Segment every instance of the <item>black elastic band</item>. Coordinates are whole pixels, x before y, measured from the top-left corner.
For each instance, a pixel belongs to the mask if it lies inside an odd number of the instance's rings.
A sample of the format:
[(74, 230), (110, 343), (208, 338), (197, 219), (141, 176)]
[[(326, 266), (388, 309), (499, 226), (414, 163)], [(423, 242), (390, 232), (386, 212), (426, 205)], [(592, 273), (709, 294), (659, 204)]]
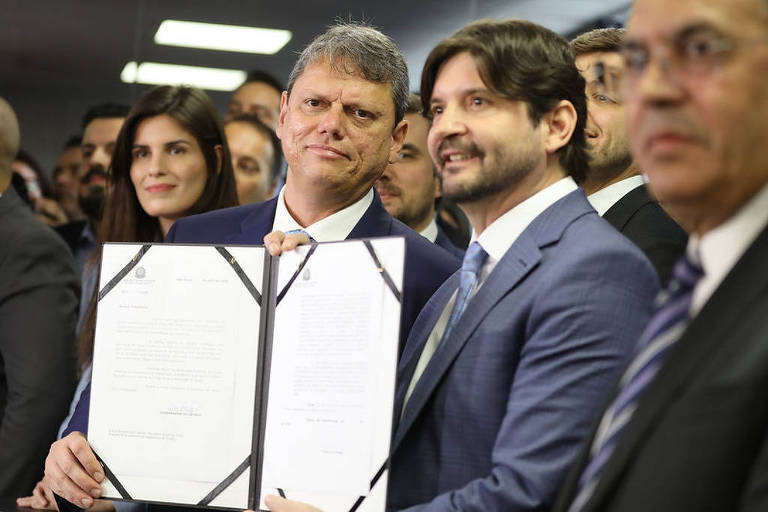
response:
[(401, 293), (397, 288), (393, 280), (379, 260), (371, 243), (369, 240), (363, 240), (364, 243), (374, 261), (375, 264), (380, 274), (396, 298), (398, 302), (402, 302), (402, 298)]
[(99, 302), (108, 293), (132, 270), (151, 247), (151, 244), (144, 244), (130, 262), (114, 277), (104, 287), (98, 294), (98, 298)]
[(196, 504), (199, 506), (207, 506), (230, 485), (234, 482), (234, 480), (242, 474), (250, 465), (250, 460), (251, 456), (250, 453), (238, 467), (199, 502)]
[[(375, 475), (371, 481), (370, 486), (371, 491), (375, 485), (388, 467), (389, 459), (387, 459), (382, 465)], [(349, 512), (356, 512), (356, 511), (365, 499), (365, 496), (360, 496), (355, 503), (351, 508)]]
[(113, 485), (123, 499), (132, 499), (130, 495), (114, 474), (100, 456), (94, 451), (93, 452), (97, 460), (101, 465), (104, 471), (105, 475)]
[[(387, 459), (382, 465), (377, 472), (373, 478), (370, 483), (370, 489), (372, 490), (375, 485), (388, 467), (389, 459)], [(356, 512), (356, 511), (362, 503), (367, 496), (360, 496), (355, 502), (351, 508), (349, 512)], [(282, 498), (286, 498), (285, 493), (282, 488), (277, 488), (278, 493)]]
[(262, 302), (262, 297), (250, 279), (233, 256), (222, 246), (216, 246), (216, 249), (231, 266), (255, 300), (260, 307)]
[(297, 269), (283, 289), (280, 292), (276, 299), (275, 305), (277, 306), (281, 301), (287, 292), (290, 287), (300, 274), (302, 271), (311, 255), (313, 254), (317, 247), (317, 245), (312, 245), (308, 252), (302, 261), (299, 265)]

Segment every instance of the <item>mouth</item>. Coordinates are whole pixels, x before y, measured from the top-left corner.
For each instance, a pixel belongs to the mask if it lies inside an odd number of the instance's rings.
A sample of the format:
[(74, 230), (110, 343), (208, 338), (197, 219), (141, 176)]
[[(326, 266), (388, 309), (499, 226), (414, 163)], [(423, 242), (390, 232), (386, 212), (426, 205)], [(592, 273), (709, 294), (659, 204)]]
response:
[(308, 150), (314, 154), (322, 158), (329, 159), (334, 159), (347, 158), (347, 155), (343, 152), (331, 146), (326, 145), (322, 144), (311, 144), (307, 146)]
[(155, 184), (144, 187), (144, 190), (149, 193), (162, 193), (167, 192), (173, 189), (176, 185), (166, 184)]
[(401, 195), (400, 191), (391, 187), (384, 187), (377, 185), (376, 187), (382, 200), (385, 201), (392, 198), (397, 197)]
[(81, 184), (86, 185), (103, 185), (107, 183), (108, 177), (108, 173), (100, 167), (91, 167), (88, 171), (80, 180)]
[(457, 170), (468, 164), (473, 163), (482, 159), (484, 155), (481, 149), (475, 144), (468, 141), (450, 140), (446, 139), (438, 146), (437, 156), (442, 170), (453, 171)]
[(681, 146), (695, 142), (694, 138), (677, 132), (661, 132), (649, 136), (646, 140), (645, 147), (647, 151), (659, 152), (664, 153), (678, 151)]

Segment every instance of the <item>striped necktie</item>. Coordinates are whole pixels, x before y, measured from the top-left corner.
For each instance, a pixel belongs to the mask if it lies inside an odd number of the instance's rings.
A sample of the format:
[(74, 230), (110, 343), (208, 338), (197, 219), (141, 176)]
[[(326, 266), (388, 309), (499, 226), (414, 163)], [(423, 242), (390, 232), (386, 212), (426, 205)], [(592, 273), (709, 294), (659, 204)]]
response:
[(657, 309), (640, 338), (632, 361), (625, 371), (619, 384), (619, 392), (604, 414), (591, 448), (590, 459), (578, 482), (578, 493), (567, 512), (581, 512), (595, 491), (604, 467), (615, 449), (617, 437), (630, 420), (637, 406), (637, 402), (642, 393), (660, 369), (667, 354), (680, 338), (689, 321), (688, 315), (694, 287), (703, 274), (700, 265), (684, 256), (675, 266), (672, 280), (667, 288), (659, 297)]
[(465, 253), (460, 273), (460, 282), (455, 304), (444, 333), (442, 339), (446, 339), (463, 313), (467, 306), (472, 292), (478, 282), (479, 272), (487, 259), (488, 254), (476, 240), (470, 246)]

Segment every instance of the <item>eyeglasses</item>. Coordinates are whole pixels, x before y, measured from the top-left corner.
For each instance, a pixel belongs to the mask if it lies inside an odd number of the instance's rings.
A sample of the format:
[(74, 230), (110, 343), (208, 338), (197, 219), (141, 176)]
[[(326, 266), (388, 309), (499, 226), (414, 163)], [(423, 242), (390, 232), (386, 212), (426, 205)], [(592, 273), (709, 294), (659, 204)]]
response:
[(766, 39), (746, 40), (735, 40), (724, 36), (710, 29), (703, 29), (699, 27), (694, 27), (681, 32), (668, 44), (664, 45), (663, 57), (659, 51), (652, 52), (644, 44), (629, 42), (622, 51), (626, 64), (625, 85), (631, 89), (639, 82), (646, 71), (652, 59), (656, 58), (660, 68), (666, 75), (678, 80), (684, 80), (690, 78), (708, 76), (720, 66), (740, 47), (768, 42)]

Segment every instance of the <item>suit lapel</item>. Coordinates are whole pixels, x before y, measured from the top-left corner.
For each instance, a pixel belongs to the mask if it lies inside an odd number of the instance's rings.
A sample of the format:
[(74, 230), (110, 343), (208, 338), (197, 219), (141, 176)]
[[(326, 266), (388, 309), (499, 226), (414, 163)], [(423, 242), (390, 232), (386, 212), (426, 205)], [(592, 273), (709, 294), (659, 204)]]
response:
[[(538, 216), (510, 247), (468, 305), (462, 316), (447, 339), (442, 340), (415, 386), (403, 412), (392, 446), (393, 452), (415, 421), (442, 378), (469, 339), (489, 312), (507, 293), (514, 288), (538, 265), (542, 257), (540, 248), (558, 241), (566, 227), (579, 217), (588, 214), (596, 214), (581, 190), (576, 190), (557, 201)], [(443, 307), (431, 312), (430, 318), (408, 342), (417, 339), (421, 341), (419, 349), (414, 351), (411, 357), (418, 359), (425, 341), (453, 291), (458, 287), (458, 272), (450, 279), (451, 285), (444, 284), (440, 291), (445, 293), (439, 302)], [(401, 374), (400, 386), (407, 388), (415, 365), (412, 358), (408, 365), (411, 372)], [(398, 398), (402, 399), (403, 390), (398, 388)]]
[(645, 185), (641, 185), (630, 191), (621, 198), (603, 214), (603, 218), (618, 230), (622, 231), (631, 218), (643, 205), (654, 202), (648, 193)]
[(256, 245), (263, 245), (263, 240), (264, 236), (272, 231), (276, 210), (278, 197), (274, 197), (261, 203), (254, 204), (252, 211), (240, 222), (240, 231), (232, 234), (227, 237), (226, 243)]
[[(448, 338), (442, 340), (438, 346), (416, 385), (405, 407), (394, 443), (394, 449), (415, 420), (439, 382), (463, 347), (491, 309), (535, 267), (541, 258), (540, 250), (531, 237), (521, 236), (499, 262), (478, 291), (469, 302), (464, 312)], [(419, 334), (426, 340), (438, 318), (434, 318), (430, 324), (430, 330)], [(449, 298), (458, 285), (458, 272), (451, 280), (455, 280), (450, 290)], [(439, 317), (442, 308), (431, 316)], [(408, 379), (402, 383), (407, 387)], [(447, 299), (440, 303), (445, 305)], [(417, 354), (422, 354), (420, 349)]]
[(347, 239), (355, 239), (389, 235), (391, 231), (391, 226), (394, 218), (387, 212), (382, 203), (379, 195), (374, 187), (374, 198), (369, 206), (347, 237)]
[(449, 300), (458, 287), (459, 283), (459, 272), (456, 272), (444, 282), (441, 286), (424, 306), (411, 330), (398, 367), (396, 396), (395, 401), (395, 411), (398, 416), (402, 410), (403, 401), (422, 351), (430, 334)]
[(617, 440), (616, 448), (604, 469), (601, 479), (590, 503), (598, 504), (617, 483), (622, 472), (668, 408), (684, 392), (686, 387), (704, 365), (703, 361), (710, 357), (721, 345), (738, 321), (745, 304), (750, 304), (768, 285), (768, 275), (763, 271), (768, 250), (768, 228), (766, 228), (727, 276), (688, 327), (669, 355), (656, 377), (639, 399), (636, 412)]

